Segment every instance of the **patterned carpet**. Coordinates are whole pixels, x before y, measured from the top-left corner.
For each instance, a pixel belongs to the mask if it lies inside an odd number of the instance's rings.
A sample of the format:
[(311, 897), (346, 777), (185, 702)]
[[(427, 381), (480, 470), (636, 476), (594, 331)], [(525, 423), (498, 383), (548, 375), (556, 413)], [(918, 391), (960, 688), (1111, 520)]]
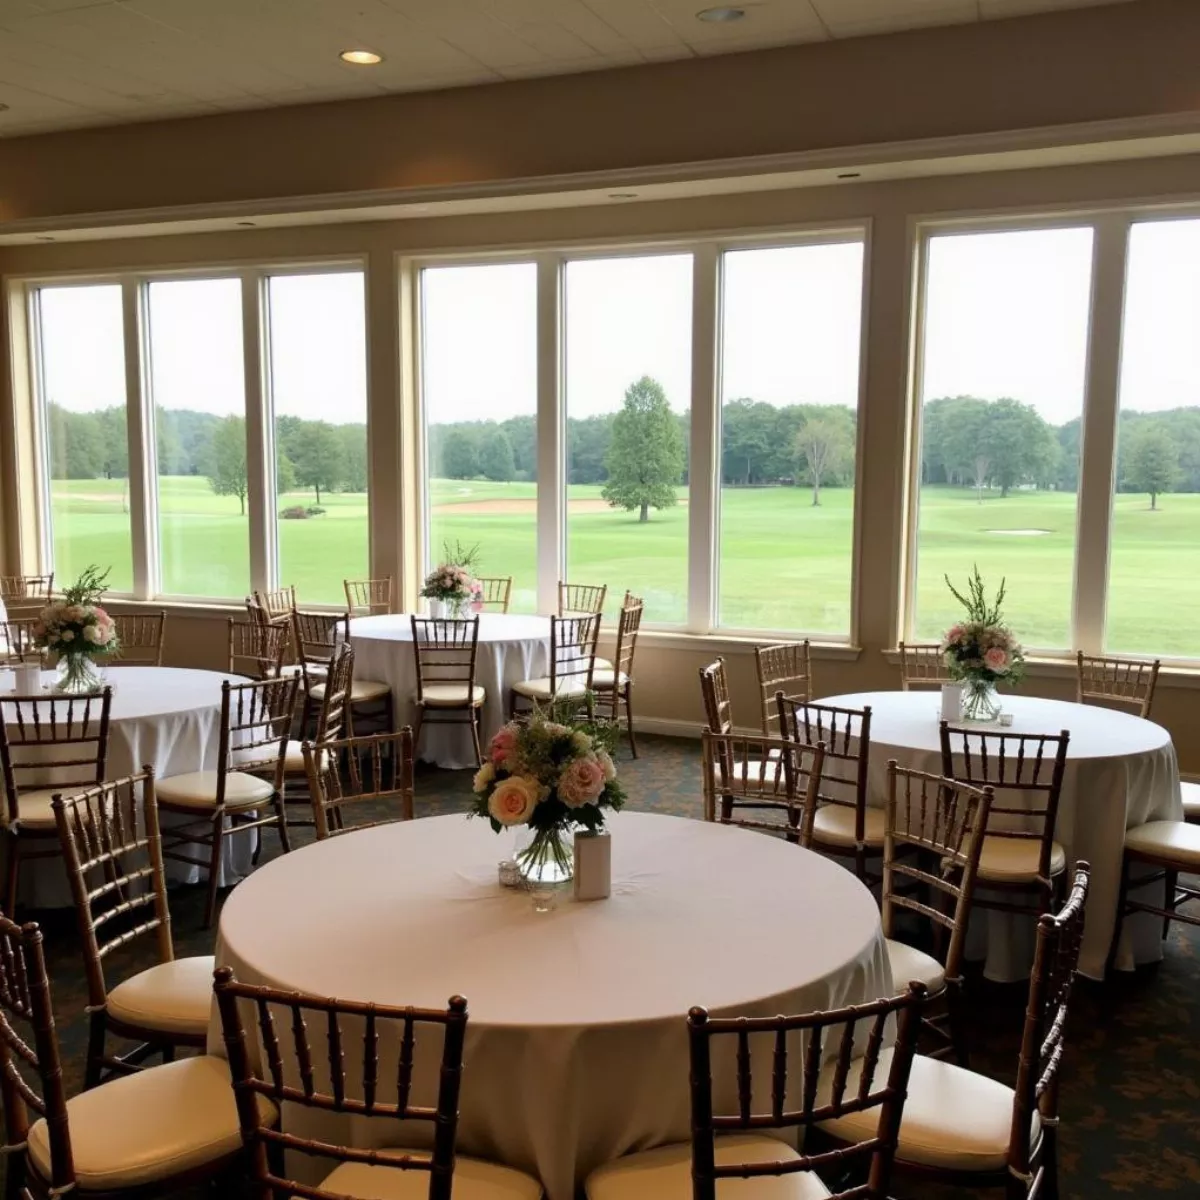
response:
[[(1064, 1200), (1101, 1200), (1106, 1197), (1200, 1195), (1200, 935), (1178, 924), (1172, 929), (1163, 964), (1103, 988), (1085, 981), (1077, 988), (1062, 1084), (1061, 1193)], [(642, 757), (635, 762), (623, 751), (619, 764), (633, 807), (695, 818), (701, 817), (698, 744), (674, 739), (647, 737), (641, 739)], [(973, 979), (973, 1066), (1007, 1083), (1013, 1082), (1025, 996), (1023, 985), (1000, 986)], [(44, 915), (70, 1095), (80, 1086), (85, 1039), (84, 988), (71, 919), (60, 912)], [(422, 768), (417, 778), (417, 815), (422, 816), (461, 810), (465, 806), (470, 775)], [(171, 907), (178, 954), (210, 953), (213, 937), (201, 929), (202, 888), (174, 890)], [(986, 1194), (895, 1179), (892, 1192), (898, 1197), (960, 1200)], [(114, 978), (149, 962), (114, 962)], [(278, 850), (272, 838), (263, 851), (267, 859)], [(300, 843), (311, 834), (300, 831)]]

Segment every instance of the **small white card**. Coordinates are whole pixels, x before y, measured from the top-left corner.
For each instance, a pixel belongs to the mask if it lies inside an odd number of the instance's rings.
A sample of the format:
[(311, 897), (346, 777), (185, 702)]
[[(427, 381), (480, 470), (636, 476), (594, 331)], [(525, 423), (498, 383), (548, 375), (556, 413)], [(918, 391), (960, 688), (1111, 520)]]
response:
[(952, 723), (961, 721), (963, 712), (963, 695), (964, 689), (962, 683), (946, 683), (941, 686), (941, 719)]

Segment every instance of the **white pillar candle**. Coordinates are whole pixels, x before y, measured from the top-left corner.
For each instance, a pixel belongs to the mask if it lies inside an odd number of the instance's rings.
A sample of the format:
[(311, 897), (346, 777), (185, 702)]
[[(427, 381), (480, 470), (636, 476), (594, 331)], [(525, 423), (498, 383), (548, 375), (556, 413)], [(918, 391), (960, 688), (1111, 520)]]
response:
[(963, 710), (963, 697), (964, 687), (962, 683), (946, 683), (941, 686), (941, 719), (950, 722), (957, 722), (962, 720)]

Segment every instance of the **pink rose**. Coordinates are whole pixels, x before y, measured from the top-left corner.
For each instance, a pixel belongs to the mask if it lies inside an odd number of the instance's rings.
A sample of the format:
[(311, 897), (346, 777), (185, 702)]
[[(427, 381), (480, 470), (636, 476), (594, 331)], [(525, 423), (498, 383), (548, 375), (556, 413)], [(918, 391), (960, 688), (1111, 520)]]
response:
[(504, 766), (514, 754), (516, 747), (516, 731), (510, 726), (504, 726), (493, 738), (489, 745), (489, 756), (494, 766), (499, 768)]
[(964, 635), (964, 630), (962, 624), (956, 624), (950, 628), (945, 637), (946, 643), (953, 643), (962, 639)]
[(994, 646), (987, 650), (984, 656), (985, 665), (991, 670), (995, 672), (1001, 672), (1008, 666), (1008, 654), (1002, 647)]
[(496, 786), (488, 800), (489, 814), (501, 825), (507, 826), (527, 824), (538, 802), (540, 789), (535, 780), (520, 776), (514, 776), (503, 780)]
[(560, 800), (569, 807), (576, 808), (596, 801), (603, 791), (606, 783), (604, 767), (594, 755), (587, 755), (571, 762), (564, 771), (557, 784), (557, 793)]

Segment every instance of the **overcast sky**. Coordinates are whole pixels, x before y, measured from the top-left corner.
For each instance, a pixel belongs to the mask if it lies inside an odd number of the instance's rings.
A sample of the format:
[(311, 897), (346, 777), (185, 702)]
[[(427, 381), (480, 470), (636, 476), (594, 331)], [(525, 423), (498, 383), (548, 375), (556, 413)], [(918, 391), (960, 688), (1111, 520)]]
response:
[[(1032, 404), (1054, 425), (1080, 415), (1083, 397), (1092, 242), (1088, 228), (938, 237), (931, 243), (922, 385), (923, 398), (947, 395), (1010, 396)], [(855, 404), (857, 395), (863, 254), (859, 243), (737, 252), (725, 256), (723, 396), (787, 403)], [(645, 373), (659, 379), (677, 411), (688, 408), (691, 370), (691, 260), (685, 254), (572, 261), (565, 282), (567, 403), (571, 417), (616, 411), (628, 384)], [(536, 271), (532, 264), (430, 269), (424, 280), (425, 383), (431, 421), (451, 421), (533, 414), (536, 401)], [(1144, 412), (1199, 402), (1200, 372), (1200, 220), (1139, 224), (1132, 232), (1121, 403)], [(366, 420), (363, 281), (356, 272), (272, 279), (270, 338), (276, 412), (337, 422)], [(160, 405), (224, 414), (243, 411), (240, 286), (237, 280), (163, 281), (150, 287), (152, 383)], [(71, 409), (86, 410), (123, 403), (124, 387), (120, 294), (114, 285), (45, 289), (41, 298), (46, 394)]]

